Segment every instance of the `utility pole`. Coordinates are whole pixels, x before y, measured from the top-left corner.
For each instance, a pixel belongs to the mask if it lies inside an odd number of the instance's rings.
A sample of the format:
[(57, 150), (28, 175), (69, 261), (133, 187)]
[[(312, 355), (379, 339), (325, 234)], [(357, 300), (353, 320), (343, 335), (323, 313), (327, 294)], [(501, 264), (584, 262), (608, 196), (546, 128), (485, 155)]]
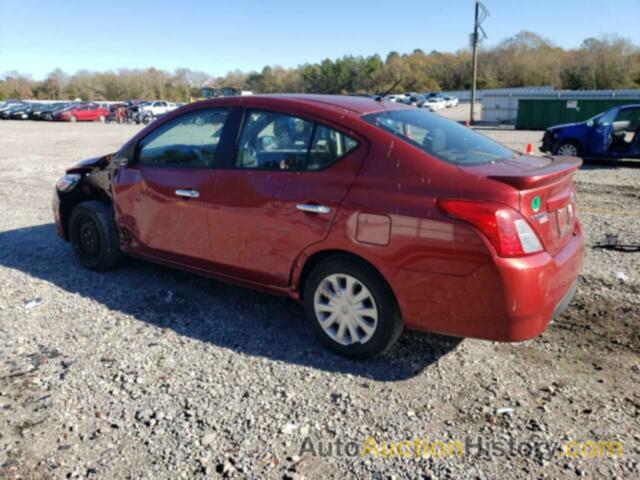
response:
[(471, 100), (469, 124), (472, 125), (475, 120), (475, 110), (477, 81), (477, 65), (478, 45), (480, 41), (479, 31), (481, 32), (484, 38), (488, 37), (480, 25), (489, 14), (489, 12), (483, 4), (478, 0), (475, 1), (474, 29), (471, 35), (472, 55), (472, 79)]

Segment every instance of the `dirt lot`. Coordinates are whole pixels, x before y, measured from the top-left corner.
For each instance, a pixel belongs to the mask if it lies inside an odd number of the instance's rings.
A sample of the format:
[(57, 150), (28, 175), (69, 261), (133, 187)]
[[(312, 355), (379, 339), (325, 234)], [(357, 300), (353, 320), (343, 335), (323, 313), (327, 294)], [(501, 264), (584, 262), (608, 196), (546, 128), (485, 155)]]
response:
[[(568, 311), (535, 340), (514, 345), (405, 333), (393, 351), (370, 362), (354, 363), (329, 354), (318, 344), (303, 321), (299, 307), (288, 301), (134, 260), (111, 274), (93, 274), (78, 266), (68, 245), (55, 236), (50, 209), (52, 186), (65, 167), (78, 160), (117, 149), (138, 127), (94, 124), (63, 124), (3, 121), (0, 125), (0, 434), (0, 478), (218, 478), (557, 478), (567, 476), (639, 478), (640, 442), (640, 168), (636, 165), (587, 167), (577, 174), (579, 214), (583, 222), (588, 246), (585, 266), (576, 299)], [(463, 455), (420, 457), (407, 448), (393, 449), (393, 442), (465, 442)], [(539, 141), (541, 133), (486, 128), (483, 132), (515, 148)], [(566, 451), (568, 441), (580, 442), (622, 441), (623, 456), (601, 459), (597, 445), (579, 442)], [(615, 235), (629, 250), (595, 248), (608, 235)], [(361, 457), (364, 444), (371, 454)]]

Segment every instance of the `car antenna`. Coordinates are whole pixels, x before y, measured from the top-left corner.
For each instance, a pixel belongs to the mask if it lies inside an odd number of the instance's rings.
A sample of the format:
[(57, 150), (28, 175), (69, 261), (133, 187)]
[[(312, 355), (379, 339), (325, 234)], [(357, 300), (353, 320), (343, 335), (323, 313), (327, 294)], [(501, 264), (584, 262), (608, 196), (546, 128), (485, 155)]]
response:
[(387, 90), (383, 93), (376, 96), (375, 100), (380, 102), (381, 101), (399, 85), (402, 81), (402, 76), (400, 76), (400, 78), (394, 83), (392, 87)]

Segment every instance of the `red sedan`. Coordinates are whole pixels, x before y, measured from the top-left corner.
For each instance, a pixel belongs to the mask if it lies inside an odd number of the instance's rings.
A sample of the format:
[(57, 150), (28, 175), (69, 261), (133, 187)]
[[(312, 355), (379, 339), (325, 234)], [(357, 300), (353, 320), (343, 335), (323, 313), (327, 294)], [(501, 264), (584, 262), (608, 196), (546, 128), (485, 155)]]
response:
[(57, 113), (54, 117), (55, 120), (75, 122), (78, 121), (97, 121), (104, 122), (110, 113), (108, 109), (99, 106), (95, 104), (83, 104), (72, 106)]
[(583, 236), (576, 215), (575, 190), (572, 178), (581, 161), (568, 157), (538, 157), (521, 155), (465, 127), (428, 112), (376, 99), (344, 96), (282, 95), (222, 98), (185, 106), (149, 125), (114, 154), (81, 162), (57, 182), (54, 209), (59, 234), (70, 242), (81, 264), (94, 271), (114, 268), (125, 254), (291, 297), (302, 302), (311, 327), (328, 347), (343, 355), (361, 358), (378, 354), (394, 343), (404, 328), (501, 341), (519, 341), (537, 336), (572, 300), (583, 259)]

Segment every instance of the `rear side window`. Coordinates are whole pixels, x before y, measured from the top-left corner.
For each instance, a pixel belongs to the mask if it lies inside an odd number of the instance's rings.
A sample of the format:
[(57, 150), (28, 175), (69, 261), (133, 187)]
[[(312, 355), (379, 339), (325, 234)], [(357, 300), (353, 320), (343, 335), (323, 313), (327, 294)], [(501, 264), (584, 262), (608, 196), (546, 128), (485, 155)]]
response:
[(186, 113), (173, 119), (152, 132), (142, 140), (139, 148), (138, 159), (139, 163), (143, 165), (195, 168), (212, 166), (220, 138), (228, 113), (228, 109), (207, 109)]
[(385, 111), (366, 115), (361, 117), (366, 121), (384, 130), (421, 149), (430, 155), (446, 162), (458, 165), (475, 165), (515, 158), (514, 152), (489, 138), (459, 124), (435, 114), (416, 109), (408, 110), (401, 110)]
[(315, 130), (314, 136), (309, 155), (307, 165), (307, 170), (321, 170), (329, 166), (348, 153), (357, 147), (357, 141), (335, 130), (322, 126), (318, 125)]
[(249, 111), (246, 115), (241, 137), (238, 146), (235, 164), (236, 168), (299, 171), (317, 171), (328, 167), (358, 146), (357, 141), (335, 130), (301, 118), (275, 112), (259, 111)]

